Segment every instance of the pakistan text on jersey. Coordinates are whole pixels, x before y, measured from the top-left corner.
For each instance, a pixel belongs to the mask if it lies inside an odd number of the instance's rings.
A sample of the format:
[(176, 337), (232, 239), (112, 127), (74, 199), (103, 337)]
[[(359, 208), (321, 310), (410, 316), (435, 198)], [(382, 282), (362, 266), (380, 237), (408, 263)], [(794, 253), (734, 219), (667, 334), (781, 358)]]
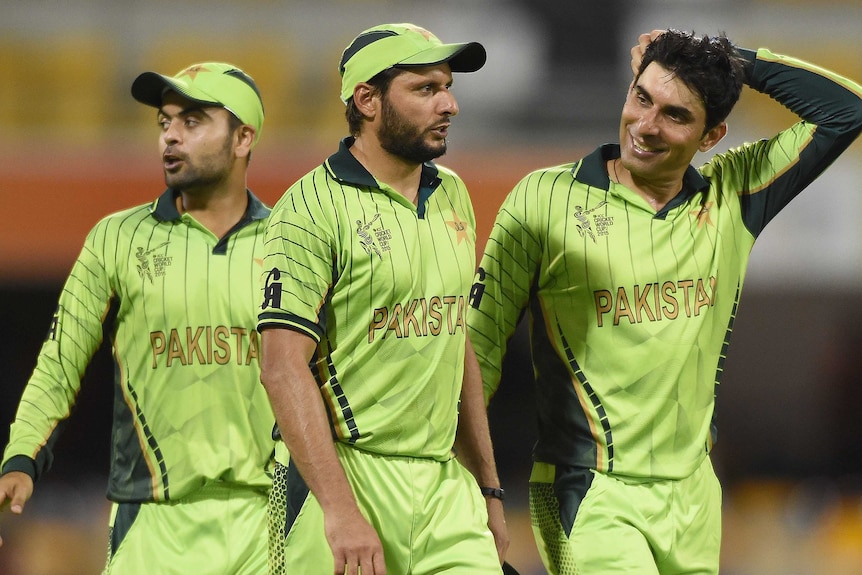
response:
[(711, 277), (707, 279), (700, 278), (665, 282), (633, 286), (632, 288), (620, 287), (616, 288), (616, 293), (610, 290), (595, 290), (594, 295), (598, 327), (602, 327), (608, 319), (612, 319), (612, 325), (619, 325), (624, 318), (630, 323), (637, 323), (676, 319), (682, 313), (686, 317), (698, 316), (702, 310), (715, 305), (716, 278)]
[(254, 361), (258, 361), (259, 351), (258, 333), (254, 330), (241, 327), (219, 326), (203, 326), (172, 329), (168, 332), (156, 331), (149, 333), (152, 351), (152, 369), (158, 368), (160, 363), (167, 368), (176, 365), (207, 365), (214, 364), (223, 365), (233, 362), (239, 365), (249, 365)]
[(405, 305), (399, 303), (389, 307), (378, 308), (374, 310), (368, 333), (368, 343), (372, 343), (377, 336), (386, 337), (391, 334), (398, 338), (412, 337), (438, 336), (445, 329), (450, 336), (458, 331), (465, 332), (465, 319), (466, 299), (464, 295), (452, 296), (434, 296), (430, 298), (420, 298), (411, 300)]

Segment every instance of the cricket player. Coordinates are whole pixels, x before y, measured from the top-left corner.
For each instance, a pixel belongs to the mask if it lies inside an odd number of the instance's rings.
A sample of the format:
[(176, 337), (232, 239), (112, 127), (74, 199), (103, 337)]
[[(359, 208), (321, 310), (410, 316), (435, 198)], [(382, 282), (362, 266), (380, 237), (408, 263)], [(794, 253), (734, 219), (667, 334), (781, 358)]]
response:
[[(375, 575), (449, 573), (466, 575), (499, 574), (508, 540), (480, 382), (461, 388), (465, 369), (478, 370), (466, 336), (467, 299), (475, 270), (475, 217), (465, 185), (456, 174), (432, 161), (447, 151), (447, 135), (459, 108), (452, 91), (453, 72), (474, 72), (483, 66), (487, 54), (478, 42), (444, 44), (428, 30), (409, 24), (384, 24), (364, 31), (345, 49), (339, 66), (350, 134), (333, 155), (290, 187), (275, 206), (266, 235), (264, 298), (258, 326), (262, 334), (262, 381), (270, 397), (290, 459), (280, 447), (272, 495), (284, 518), (273, 536), (276, 555), (271, 573)], [(458, 459), (452, 454), (457, 432)]]
[(172, 77), (146, 71), (133, 81), (133, 98), (156, 109), (154, 119), (159, 131), (159, 150), (167, 189), (155, 201), (107, 216), (92, 229), (62, 291), (56, 313), (19, 406), (2, 461), (0, 506), (21, 514), (37, 480), (49, 469), (60, 423), (71, 414), (83, 373), (106, 334), (111, 342), (115, 365), (113, 424), (107, 497), (112, 501), (107, 572), (122, 575), (174, 573), (258, 575), (266, 570), (266, 507), (271, 480), (266, 471), (275, 445), (270, 435), (275, 419), (260, 381), (259, 337), (255, 329), (264, 249), (263, 234), (269, 210), (245, 187), (250, 155), (260, 137), (264, 116), (260, 94), (250, 75), (227, 63), (207, 62), (188, 67)]
[[(862, 89), (858, 84), (809, 63), (763, 50), (737, 49), (725, 36), (709, 37), (669, 30), (642, 35), (632, 52), (634, 77), (622, 109), (618, 144), (604, 145), (576, 162), (531, 172), (512, 190), (499, 211), (477, 274), (468, 322), (488, 399), (497, 391), (507, 344), (523, 312), (528, 314), (539, 421), (530, 486), (531, 515), (538, 548), (549, 573), (571, 575), (666, 575), (719, 573), (721, 491), (709, 457), (716, 436), (715, 403), (750, 251), (767, 224), (853, 142), (862, 128)], [(774, 136), (718, 154), (698, 169), (690, 164), (696, 152), (708, 152), (727, 132), (726, 119), (745, 86), (768, 95), (800, 117), (799, 121)]]

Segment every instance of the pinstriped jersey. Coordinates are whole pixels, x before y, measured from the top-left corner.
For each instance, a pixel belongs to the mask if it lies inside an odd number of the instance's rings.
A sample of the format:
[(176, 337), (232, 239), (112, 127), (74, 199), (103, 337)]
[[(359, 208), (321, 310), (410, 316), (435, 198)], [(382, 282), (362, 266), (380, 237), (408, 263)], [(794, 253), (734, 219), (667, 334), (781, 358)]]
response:
[(25, 388), (4, 457), (3, 470), (20, 469), (39, 475), (50, 461), (58, 423), (70, 414), (86, 367), (106, 334), (110, 335), (115, 365), (115, 396), (108, 497), (117, 502), (141, 502), (180, 499), (211, 479), (264, 488), (271, 482), (264, 472), (274, 446), (271, 436), (274, 416), (259, 378), (258, 335), (255, 329), (263, 251), (263, 231), (269, 210), (249, 192), (247, 215), (222, 239), (216, 237), (188, 214), (179, 214), (175, 204), (176, 193), (169, 189), (155, 202), (107, 216), (92, 229), (62, 291), (50, 332), (42, 347), (34, 373)]
[(862, 127), (861, 86), (808, 64), (762, 51), (742, 51), (752, 64), (748, 83), (794, 111), (804, 120), (771, 138), (718, 154), (702, 167), (687, 169), (681, 192), (658, 213), (636, 193), (609, 179), (605, 163), (621, 154), (617, 145), (605, 145), (580, 161), (530, 173), (514, 188), (500, 209), (479, 268), (468, 318), (471, 338), (481, 366), (487, 399), (497, 390), (505, 347), (523, 312), (528, 313), (539, 422), (534, 460), (638, 477), (679, 478), (688, 476), (708, 453), (715, 437), (714, 416), (715, 400), (751, 247), (765, 225), (851, 143)]
[(470, 199), (462, 181), (453, 172), (429, 162), (422, 166), (418, 207), (387, 185), (375, 180), (348, 150), (354, 141), (348, 137), (327, 161), (294, 184), (275, 205), (266, 234), (264, 298), (258, 329), (284, 328), (301, 332), (318, 342), (312, 368), (328, 412), (334, 439), (370, 452), (445, 460), (451, 457), (463, 371), (467, 298), (475, 271), (475, 219)]

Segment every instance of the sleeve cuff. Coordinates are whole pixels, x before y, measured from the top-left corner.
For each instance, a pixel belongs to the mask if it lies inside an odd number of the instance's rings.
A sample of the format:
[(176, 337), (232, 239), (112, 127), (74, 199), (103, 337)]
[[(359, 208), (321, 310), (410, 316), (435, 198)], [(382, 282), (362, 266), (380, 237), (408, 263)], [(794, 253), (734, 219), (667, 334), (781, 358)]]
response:
[(26, 473), (35, 482), (37, 478), (37, 473), (36, 464), (34, 460), (24, 455), (17, 455), (10, 458), (3, 466), (0, 475), (15, 471)]

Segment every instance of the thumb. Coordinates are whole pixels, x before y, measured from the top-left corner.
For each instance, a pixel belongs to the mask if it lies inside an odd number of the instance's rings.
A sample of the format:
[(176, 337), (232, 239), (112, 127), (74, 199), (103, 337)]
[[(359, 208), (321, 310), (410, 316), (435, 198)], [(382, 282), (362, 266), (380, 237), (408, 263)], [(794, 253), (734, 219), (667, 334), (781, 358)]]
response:
[(25, 489), (19, 488), (13, 491), (10, 503), (10, 511), (16, 514), (21, 514), (28, 499), (28, 496)]

